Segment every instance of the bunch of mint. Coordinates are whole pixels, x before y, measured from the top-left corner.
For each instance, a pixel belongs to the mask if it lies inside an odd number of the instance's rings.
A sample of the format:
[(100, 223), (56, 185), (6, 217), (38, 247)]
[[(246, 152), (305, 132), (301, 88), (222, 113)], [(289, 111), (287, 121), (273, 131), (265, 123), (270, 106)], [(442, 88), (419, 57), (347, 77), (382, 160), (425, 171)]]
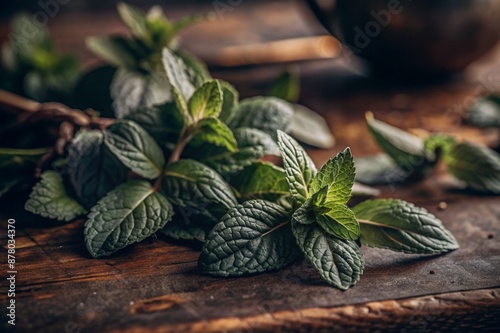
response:
[[(355, 170), (353, 158), (348, 148), (330, 160), (318, 171), (304, 150), (288, 134), (278, 131), (278, 142), (283, 159), (285, 176), (291, 201), (288, 206), (261, 198), (247, 201), (229, 210), (208, 235), (199, 259), (199, 268), (205, 273), (218, 276), (235, 276), (262, 272), (282, 268), (304, 256), (328, 284), (343, 290), (347, 289), (358, 281), (363, 271), (364, 261), (359, 244), (408, 253), (435, 254), (447, 252), (458, 248), (457, 242), (436, 217), (423, 209), (401, 200), (390, 199), (368, 200), (351, 209), (346, 205), (350, 198), (355, 176)], [(269, 184), (283, 183), (277, 173), (273, 181), (267, 180)], [(255, 181), (255, 185), (261, 188), (265, 184)]]
[[(104, 130), (81, 128), (68, 148), (67, 154), (56, 170), (45, 170), (26, 203), (26, 210), (45, 217), (65, 221), (70, 221), (88, 212), (84, 233), (87, 249), (93, 257), (106, 256), (159, 232), (173, 238), (205, 241), (198, 263), (202, 272), (220, 276), (248, 274), (278, 269), (305, 256), (329, 284), (344, 290), (357, 282), (363, 270), (363, 256), (358, 244), (412, 253), (433, 254), (446, 252), (458, 248), (456, 241), (437, 218), (424, 210), (404, 201), (387, 199), (366, 201), (351, 209), (346, 205), (350, 198), (355, 176), (354, 162), (349, 148), (332, 159), (318, 172), (309, 157), (296, 141), (286, 134), (293, 112), (291, 104), (275, 97), (257, 97), (239, 101), (237, 92), (227, 83), (212, 79), (194, 80), (184, 61), (166, 48), (162, 52), (163, 70), (175, 101), (136, 109)], [(266, 156), (280, 154), (284, 168), (262, 161)]]
[(422, 178), (441, 160), (446, 166), (449, 173), (459, 180), (464, 182), (467, 187), (477, 192), (489, 194), (500, 194), (500, 155), (490, 148), (469, 142), (457, 142), (453, 137), (439, 133), (431, 135), (424, 139), (405, 131), (387, 124), (374, 118), (372, 114), (367, 113), (367, 124), (370, 132), (385, 154), (357, 159), (356, 164), (358, 170), (357, 181), (370, 185), (403, 182), (412, 178)]
[(193, 56), (184, 51), (178, 49), (178, 33), (187, 27), (201, 20), (202, 16), (185, 17), (175, 22), (169, 20), (159, 6), (154, 6), (146, 13), (130, 5), (119, 3), (118, 8), (119, 16), (130, 32), (130, 36), (113, 36), (93, 37), (87, 38), (87, 47), (99, 57), (110, 65), (99, 67), (88, 72), (82, 77), (74, 93), (75, 100), (81, 108), (92, 107), (104, 114), (108, 115), (113, 113), (119, 118), (126, 116), (139, 107), (148, 107), (174, 100), (172, 94), (168, 87), (167, 79), (162, 69), (161, 58), (161, 53), (164, 48), (168, 48), (177, 56), (181, 58), (188, 65), (190, 78), (199, 83), (209, 76), (204, 64)]
[[(25, 205), (26, 210), (47, 218), (68, 222), (87, 214), (84, 231), (86, 247), (93, 257), (107, 256), (159, 232), (171, 238), (204, 242), (199, 261), (200, 271), (217, 276), (236, 276), (278, 269), (306, 257), (328, 283), (343, 290), (355, 284), (362, 274), (364, 263), (360, 245), (384, 248), (407, 253), (428, 254), (444, 253), (459, 248), (456, 240), (432, 214), (407, 202), (394, 199), (368, 200), (351, 208), (347, 205), (354, 194), (372, 194), (374, 190), (356, 185), (354, 160), (348, 148), (329, 161), (318, 171), (305, 151), (287, 132), (309, 144), (328, 147), (334, 143), (323, 120), (304, 107), (296, 104), (299, 89), (297, 76), (291, 71), (285, 72), (270, 89), (271, 97), (255, 97), (240, 101), (238, 91), (229, 83), (212, 79), (202, 63), (176, 48), (176, 33), (192, 21), (192, 17), (172, 24), (156, 6), (146, 14), (130, 6), (119, 4), (119, 12), (133, 37), (106, 37), (89, 39), (89, 47), (115, 67), (91, 71), (80, 81), (79, 88), (93, 75), (111, 74), (108, 87), (91, 87), (98, 97), (110, 91), (115, 119), (100, 118), (98, 113), (86, 113), (61, 106), (44, 109), (44, 116), (55, 115), (62, 121), (55, 148), (39, 149), (0, 149), (1, 174), (13, 175), (0, 180), (1, 195), (21, 184), (35, 164), (44, 171)], [(447, 140), (435, 139), (426, 151), (431, 154)], [(102, 114), (112, 110), (96, 109)]]

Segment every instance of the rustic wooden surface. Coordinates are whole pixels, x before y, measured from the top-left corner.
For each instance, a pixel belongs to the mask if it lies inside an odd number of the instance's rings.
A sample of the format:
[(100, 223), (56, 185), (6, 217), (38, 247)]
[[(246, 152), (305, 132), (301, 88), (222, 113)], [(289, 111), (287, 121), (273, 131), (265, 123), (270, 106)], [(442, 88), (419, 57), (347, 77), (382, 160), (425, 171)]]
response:
[[(83, 221), (61, 224), (39, 219), (26, 213), (14, 213), (21, 205), (17, 197), (11, 202), (1, 202), (1, 229), (6, 230), (6, 218), (16, 218), (18, 274), (16, 301), (18, 311), (17, 324), (14, 330), (2, 319), (0, 330), (5, 331), (34, 332), (237, 332), (263, 331), (302, 332), (318, 331), (377, 332), (493, 331), (500, 325), (500, 199), (494, 196), (481, 196), (459, 189), (454, 181), (438, 171), (427, 180), (413, 184), (394, 184), (380, 187), (384, 197), (397, 197), (422, 205), (438, 216), (457, 238), (461, 249), (443, 256), (422, 256), (398, 254), (383, 250), (365, 249), (366, 269), (359, 283), (344, 293), (326, 285), (308, 264), (298, 263), (278, 272), (239, 278), (216, 278), (200, 275), (196, 268), (199, 247), (155, 237), (105, 259), (91, 259), (83, 246)], [(363, 121), (364, 111), (371, 110), (379, 117), (403, 128), (423, 128), (428, 131), (443, 131), (478, 142), (498, 144), (498, 131), (480, 130), (462, 125), (459, 117), (481, 91), (495, 89), (500, 83), (500, 62), (494, 54), (470, 67), (465, 74), (445, 82), (404, 84), (369, 77), (344, 58), (300, 64), (303, 93), (300, 101), (325, 116), (338, 142), (332, 150), (310, 150), (314, 159), (319, 165), (349, 144), (357, 157), (377, 153), (377, 147), (369, 137)], [(188, 30), (183, 43), (196, 54), (209, 54), (218, 46), (313, 34), (320, 30), (306, 24), (298, 15), (300, 6), (284, 2), (271, 2), (257, 6), (245, 2), (221, 20)], [(54, 18), (51, 24), (64, 50), (81, 50), (84, 36), (122, 30), (113, 15), (100, 14), (89, 24), (89, 16), (67, 13)], [(275, 67), (218, 70), (214, 75), (235, 83), (248, 96), (263, 93), (270, 81), (283, 68)], [(83, 50), (81, 56), (88, 65), (96, 62)], [(442, 200), (448, 203), (447, 209), (439, 210), (438, 205)], [(2, 231), (0, 241), (5, 249), (6, 237)], [(1, 279), (1, 290), (6, 291), (6, 279)], [(183, 8), (172, 12), (176, 15), (189, 11)], [(7, 298), (3, 291), (0, 297), (3, 306)], [(6, 272), (4, 255), (1, 269)], [(228, 28), (236, 33), (227, 35)]]

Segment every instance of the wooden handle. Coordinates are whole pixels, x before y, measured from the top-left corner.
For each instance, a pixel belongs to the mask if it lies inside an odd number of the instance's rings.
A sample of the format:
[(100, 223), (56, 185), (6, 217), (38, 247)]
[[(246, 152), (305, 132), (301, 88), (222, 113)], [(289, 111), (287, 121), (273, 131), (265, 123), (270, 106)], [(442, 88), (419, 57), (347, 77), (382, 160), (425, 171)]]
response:
[(270, 64), (320, 59), (327, 59), (336, 57), (340, 53), (341, 47), (340, 42), (332, 36), (321, 36), (297, 38), (275, 41), (246, 45), (225, 47), (215, 54), (204, 57), (211, 66), (233, 67), (240, 66)]

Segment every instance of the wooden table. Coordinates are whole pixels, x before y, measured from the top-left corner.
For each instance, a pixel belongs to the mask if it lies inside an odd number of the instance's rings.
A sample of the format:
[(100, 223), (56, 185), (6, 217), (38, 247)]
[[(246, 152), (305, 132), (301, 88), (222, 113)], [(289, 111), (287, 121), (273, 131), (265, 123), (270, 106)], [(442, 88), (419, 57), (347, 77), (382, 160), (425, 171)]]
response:
[[(413, 184), (381, 186), (382, 196), (404, 199), (425, 207), (438, 216), (457, 238), (461, 248), (444, 256), (422, 256), (398, 254), (383, 250), (364, 249), (367, 267), (357, 286), (343, 292), (326, 285), (309, 265), (300, 262), (278, 272), (239, 278), (216, 278), (201, 275), (195, 268), (200, 245), (175, 242), (161, 238), (153, 238), (104, 259), (91, 259), (83, 246), (83, 220), (62, 224), (40, 219), (14, 209), (22, 207), (21, 198), (1, 202), (1, 230), (6, 230), (7, 218), (16, 218), (17, 266), (16, 296), (17, 318), (15, 330), (2, 319), (0, 331), (39, 332), (239, 332), (261, 331), (284, 332), (381, 332), (494, 331), (500, 324), (500, 199), (495, 196), (480, 196), (456, 189), (454, 182), (439, 171), (423, 182)], [(404, 128), (423, 128), (429, 131), (444, 131), (479, 142), (498, 143), (498, 132), (467, 127), (456, 121), (477, 95), (478, 87), (491, 90), (500, 80), (500, 64), (496, 53), (467, 69), (465, 74), (450, 81), (430, 84), (401, 84), (368, 77), (353, 69), (346, 59), (302, 63), (300, 67), (303, 90), (301, 102), (323, 114), (337, 139), (337, 145), (331, 150), (310, 150), (314, 160), (320, 165), (345, 146), (351, 146), (355, 156), (374, 154), (377, 150), (364, 125), (363, 113), (371, 109), (378, 117)], [(220, 45), (315, 34), (320, 28), (311, 27), (300, 18), (298, 2), (263, 2), (257, 6), (245, 2), (219, 21), (192, 28), (185, 35), (185, 46), (201, 55)], [(51, 23), (56, 35), (65, 49), (81, 49), (84, 35), (95, 34), (98, 29), (121, 31), (114, 16), (101, 14), (90, 24), (88, 14), (67, 13), (55, 18)], [(219, 71), (213, 75), (233, 82), (247, 96), (263, 93), (272, 78), (281, 70), (280, 66)], [(2, 305), (6, 302), (7, 279), (1, 279)], [(87, 53), (82, 53), (86, 64), (95, 62)], [(448, 209), (438, 210), (438, 203), (447, 201)], [(186, 12), (187, 8), (173, 9), (174, 16)], [(6, 233), (2, 231), (0, 240), (5, 249)], [(228, 27), (236, 33), (227, 36)], [(6, 271), (4, 255), (1, 270)]]

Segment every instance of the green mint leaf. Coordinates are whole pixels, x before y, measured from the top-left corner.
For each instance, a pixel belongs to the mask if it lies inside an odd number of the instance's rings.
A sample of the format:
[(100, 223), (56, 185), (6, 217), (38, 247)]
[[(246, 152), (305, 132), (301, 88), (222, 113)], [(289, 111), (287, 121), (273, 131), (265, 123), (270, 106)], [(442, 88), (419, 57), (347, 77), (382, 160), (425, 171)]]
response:
[(290, 70), (292, 69), (287, 69), (281, 73), (279, 77), (275, 80), (269, 90), (268, 95), (283, 99), (283, 100), (294, 103), (298, 100), (300, 92), (300, 79), (296, 71)]
[(129, 245), (139, 242), (152, 235), (164, 226), (172, 218), (172, 206), (162, 194), (155, 192), (150, 183), (146, 181), (133, 180), (121, 185), (109, 193), (92, 208), (85, 225), (84, 235), (87, 248), (93, 257), (107, 256)]
[(215, 146), (206, 142), (196, 147), (189, 145), (185, 151), (184, 156), (198, 160), (212, 168), (220, 174), (224, 176), (233, 176), (260, 158), (266, 155), (279, 155), (279, 149), (276, 143), (271, 136), (259, 130), (247, 128), (242, 128), (234, 131), (234, 136), (238, 145), (238, 150), (233, 152), (224, 147)]
[(396, 164), (405, 170), (412, 171), (417, 173), (424, 170), (428, 159), (424, 147), (424, 141), (420, 138), (405, 131), (378, 120), (375, 119), (371, 113), (367, 113), (367, 125), (370, 132), (382, 150), (396, 162)]
[(500, 194), (500, 155), (488, 147), (476, 145), (468, 142), (464, 142), (451, 146), (448, 151), (444, 151), (443, 158), (449, 173), (455, 177), (463, 181), (472, 189), (479, 192), (496, 194)]
[(227, 82), (223, 81), (219, 81), (221, 86), (223, 97), (223, 102), (221, 110), (219, 117), (224, 123), (229, 124), (232, 119), (236, 113), (239, 106), (239, 94), (237, 90), (233, 86)]
[(484, 128), (493, 127), (500, 127), (500, 106), (497, 101), (491, 98), (482, 98), (475, 103), (470, 109), (466, 116), (466, 121), (470, 124), (480, 127)]
[(218, 221), (229, 209), (237, 204), (236, 199), (229, 185), (223, 180), (221, 176), (212, 169), (201, 163), (191, 160), (180, 160), (169, 165), (166, 169), (163, 181), (163, 190), (169, 201), (175, 205), (186, 208), (191, 210), (194, 215), (201, 214), (211, 221)]
[(126, 38), (119, 36), (113, 36), (109, 37), (89, 37), (86, 41), (87, 48), (106, 62), (116, 67), (133, 69), (137, 65), (137, 61), (133, 54), (133, 49), (129, 42)]
[(238, 148), (237, 146), (237, 142), (231, 130), (220, 120), (216, 118), (205, 118), (198, 122), (196, 131), (190, 143), (191, 144), (196, 146), (204, 143), (208, 143), (217, 146), (223, 147), (230, 152), (236, 152)]
[(162, 145), (166, 143), (173, 143), (177, 142), (180, 133), (183, 127), (183, 119), (176, 106), (173, 102), (163, 104), (150, 107), (141, 108), (135, 112), (124, 117), (124, 119), (134, 121), (142, 127), (155, 139), (158, 144)]
[(313, 224), (316, 220), (316, 214), (315, 210), (317, 211), (319, 207), (315, 207), (314, 202), (319, 200), (318, 197), (322, 194), (319, 192), (314, 194), (301, 205), (292, 215), (292, 223), (297, 223), (307, 225)]
[(104, 136), (106, 146), (121, 162), (133, 172), (140, 176), (150, 179), (155, 179), (161, 175), (165, 161), (163, 153), (161, 149), (151, 136), (141, 127), (137, 124), (131, 121), (122, 120), (108, 127)]
[(271, 135), (257, 129), (251, 128), (240, 128), (234, 131), (234, 135), (237, 141), (239, 147), (241, 151), (252, 148), (261, 152), (257, 156), (259, 158), (265, 155), (272, 155), (279, 156), (281, 155), (280, 150), (276, 142)]
[(282, 197), (290, 194), (285, 171), (281, 168), (268, 163), (260, 162), (254, 162), (253, 164), (246, 168), (240, 173), (232, 179), (231, 185), (237, 190), (240, 198), (244, 201), (254, 199), (262, 199), (274, 202), (278, 201)]
[(351, 196), (352, 187), (354, 183), (355, 175), (355, 170), (354, 161), (349, 147), (344, 150), (345, 151), (340, 152), (333, 158), (328, 161), (320, 170), (312, 180), (309, 187), (311, 193), (316, 193), (326, 186), (328, 186), (327, 202), (334, 204), (342, 205), (347, 203)]
[(383, 185), (403, 182), (412, 174), (406, 172), (395, 163), (394, 160), (387, 155), (382, 153), (374, 156), (355, 158), (356, 181), (369, 185)]
[(329, 187), (330, 186), (326, 185), (318, 191), (314, 193), (311, 197), (311, 203), (317, 208), (322, 208), (325, 204), (328, 195)]
[(317, 216), (317, 222), (326, 232), (338, 238), (349, 240), (357, 240), (360, 236), (360, 227), (353, 212), (345, 205), (333, 204), (327, 204), (325, 208), (330, 208), (327, 212)]
[(183, 117), (188, 123), (192, 123), (192, 118), (189, 113), (187, 103), (196, 90), (190, 79), (189, 71), (183, 61), (172, 53), (168, 48), (164, 48), (162, 52), (162, 59), (163, 65), (177, 105)]
[(241, 102), (235, 115), (230, 123), (230, 128), (235, 129), (245, 127), (255, 128), (263, 131), (269, 134), (275, 139), (277, 130), (287, 131), (291, 122), (294, 112), (290, 104), (277, 98), (271, 97), (253, 97), (255, 98), (246, 99)]
[(287, 179), (291, 195), (294, 201), (298, 205), (303, 204), (310, 195), (308, 188), (311, 181), (316, 173), (316, 168), (314, 164), (303, 148), (292, 138), (282, 131), (278, 131), (278, 145), (280, 149), (287, 176)]
[(106, 146), (104, 143), (104, 137), (102, 132), (95, 130), (89, 131), (80, 131), (72, 142), (68, 149), (68, 170), (69, 178), (79, 200), (87, 207), (91, 207), (108, 192), (126, 180), (128, 171)]
[(165, 88), (167, 81), (166, 77), (162, 73), (146, 74), (139, 72), (126, 69), (118, 69), (114, 77), (110, 89), (115, 115), (118, 118), (122, 118), (137, 111), (140, 107), (150, 107), (158, 104), (162, 104), (172, 100), (172, 96), (171, 91)]
[(428, 254), (435, 254), (447, 252), (458, 248), (458, 243), (450, 232), (446, 230), (439, 219), (424, 209), (407, 202), (401, 200), (391, 199), (379, 199), (375, 200), (368, 200), (354, 207), (353, 210), (357, 218), (361, 225), (361, 243), (368, 246), (388, 249), (407, 253)]
[(299, 141), (311, 146), (325, 149), (329, 149), (333, 147), (335, 143), (335, 138), (331, 133), (330, 128), (324, 118), (317, 113), (304, 106), (296, 104), (291, 104), (294, 111), (291, 123), (288, 128), (288, 132)]
[(298, 223), (292, 223), (292, 231), (300, 248), (306, 257), (320, 274), (326, 282), (342, 290), (346, 290), (358, 281), (363, 271), (364, 265), (363, 255), (355, 242), (339, 239), (330, 235), (315, 225), (306, 225)]
[(288, 212), (279, 205), (263, 200), (251, 200), (235, 207), (228, 212), (209, 234), (201, 252), (198, 263), (199, 267), (203, 273), (219, 276), (237, 276), (254, 273), (259, 273), (284, 267), (298, 258), (300, 252), (293, 241), (293, 237), (290, 227)]
[(41, 176), (41, 180), (35, 185), (29, 198), (25, 205), (25, 209), (30, 212), (41, 216), (47, 218), (55, 219), (61, 221), (70, 221), (83, 214), (86, 212), (85, 208), (75, 200), (68, 196), (65, 189), (62, 178), (57, 172), (49, 170), (44, 172)]
[(119, 15), (122, 21), (130, 30), (133, 35), (138, 38), (141, 39), (147, 38), (148, 34), (147, 20), (145, 15), (142, 11), (135, 7), (124, 3), (119, 3), (117, 7)]
[(222, 99), (223, 97), (221, 87), (217, 80), (212, 80), (205, 83), (197, 89), (189, 100), (188, 104), (188, 108), (191, 116), (197, 121), (201, 119), (210, 117), (217, 118), (221, 112), (222, 104)]

